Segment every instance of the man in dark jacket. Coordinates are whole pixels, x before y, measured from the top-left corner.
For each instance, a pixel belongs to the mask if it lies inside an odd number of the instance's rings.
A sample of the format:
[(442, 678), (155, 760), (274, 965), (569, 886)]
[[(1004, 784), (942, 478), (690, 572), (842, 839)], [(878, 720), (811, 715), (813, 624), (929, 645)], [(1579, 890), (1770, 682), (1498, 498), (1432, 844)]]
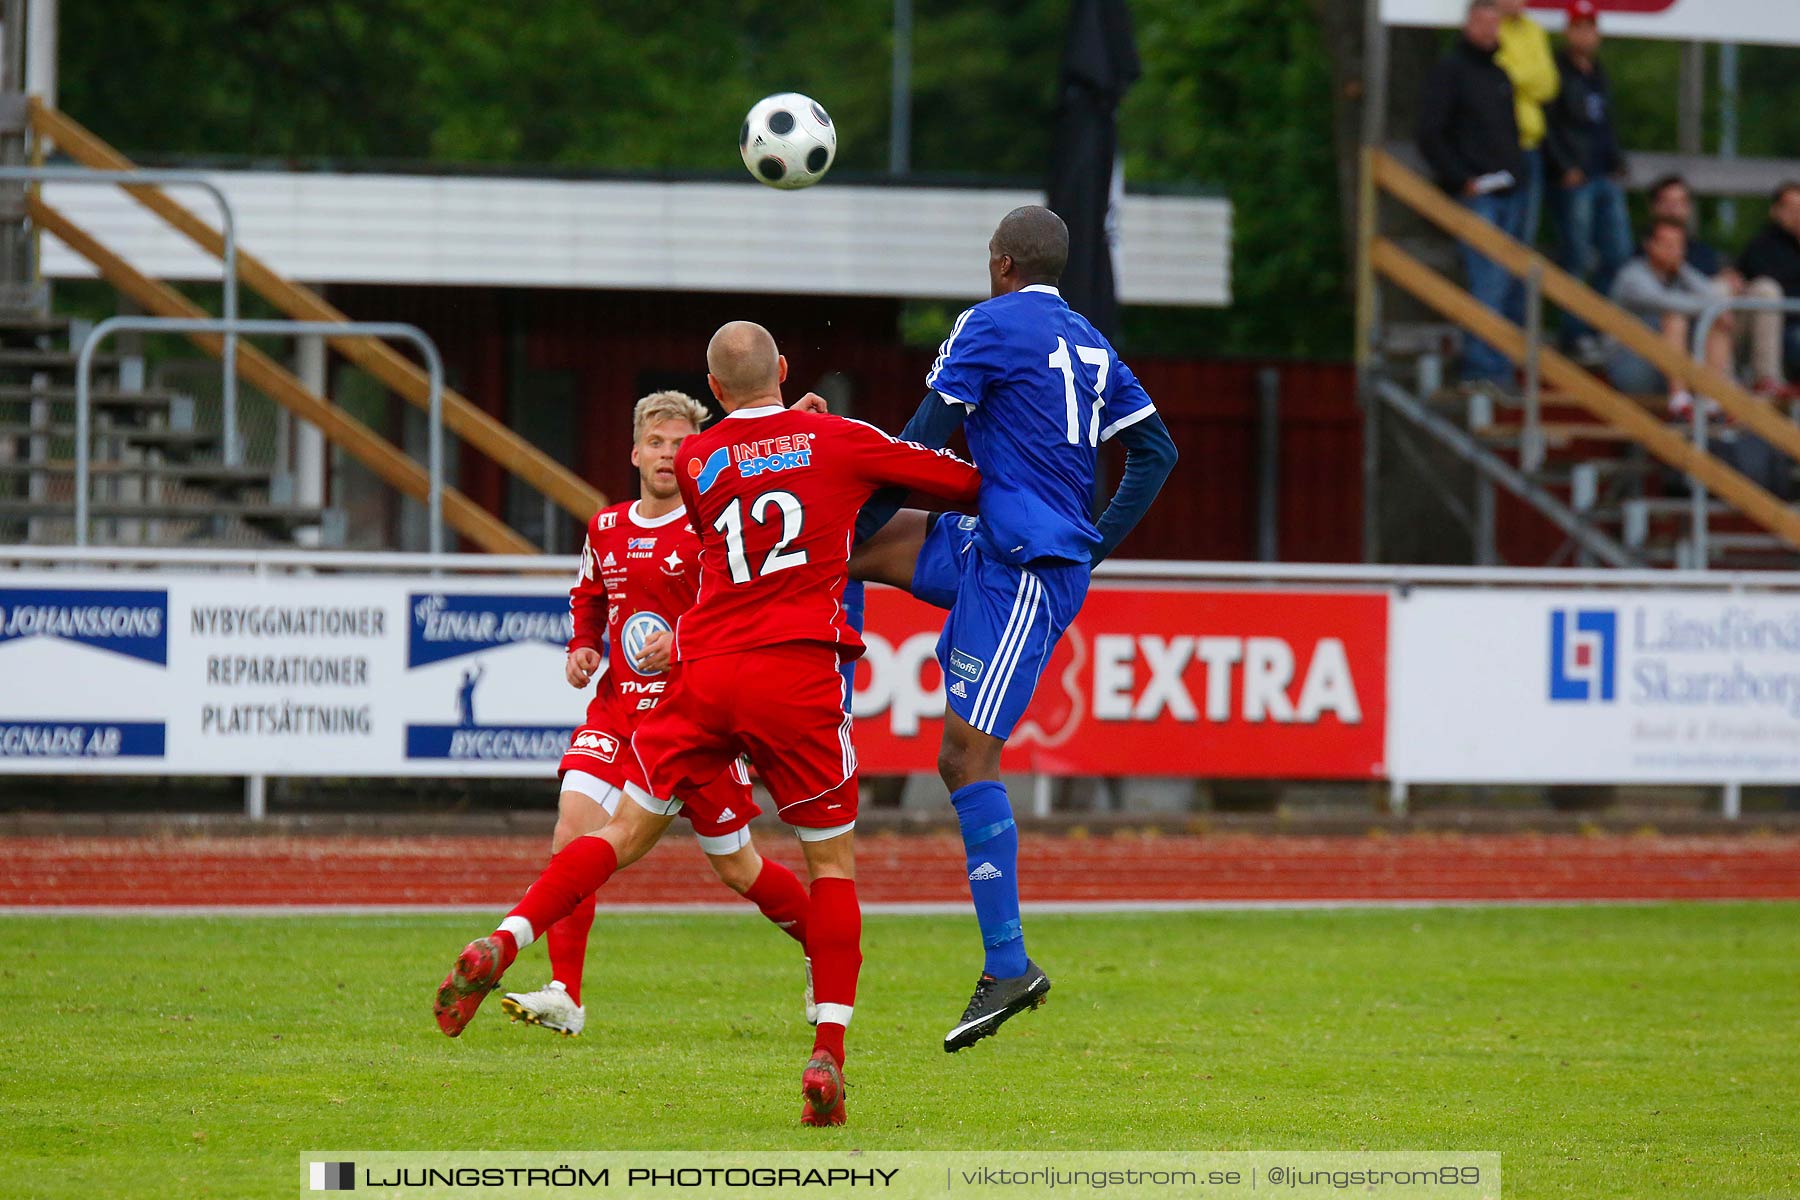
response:
[[(1800, 182), (1782, 184), (1772, 198), (1769, 221), (1748, 243), (1739, 258), (1738, 268), (1752, 290), (1767, 280), (1778, 288), (1787, 299), (1800, 299)], [(1782, 355), (1788, 378), (1793, 379), (1800, 370), (1800, 320), (1790, 316), (1783, 325)], [(1768, 365), (1758, 361), (1758, 372), (1766, 371)]]
[[(1562, 265), (1569, 273), (1589, 283), (1601, 296), (1608, 295), (1619, 270), (1633, 255), (1626, 196), (1621, 182), (1627, 169), (1613, 125), (1611, 83), (1597, 56), (1601, 45), (1596, 0), (1570, 0), (1565, 46), (1556, 57), (1562, 84), (1557, 98), (1547, 109), (1546, 153), (1551, 183), (1551, 205)], [(1570, 314), (1564, 319), (1563, 336), (1567, 346), (1592, 336), (1592, 330)]]
[[(1494, 0), (1471, 0), (1461, 40), (1428, 76), (1422, 98), (1418, 142), (1440, 185), (1469, 209), (1510, 236), (1518, 236), (1522, 214), (1519, 191), (1523, 168), (1512, 81), (1494, 59), (1499, 43), (1500, 12)], [(1461, 248), (1470, 292), (1487, 307), (1514, 322), (1522, 321), (1522, 290), (1510, 273), (1465, 245)], [(1464, 379), (1510, 385), (1515, 375), (1511, 362), (1493, 348), (1471, 337), (1465, 347), (1462, 371)]]

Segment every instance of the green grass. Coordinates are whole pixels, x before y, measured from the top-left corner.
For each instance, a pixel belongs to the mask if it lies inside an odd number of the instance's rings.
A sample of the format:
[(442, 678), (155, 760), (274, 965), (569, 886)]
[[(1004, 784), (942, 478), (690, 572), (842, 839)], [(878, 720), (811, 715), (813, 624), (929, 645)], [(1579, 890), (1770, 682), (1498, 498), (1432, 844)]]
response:
[[(0, 1173), (11, 1196), (290, 1196), (300, 1150), (799, 1148), (944, 1149), (1441, 1149), (1502, 1151), (1508, 1197), (1800, 1196), (1800, 910), (1789, 904), (1541, 909), (1373, 910), (1037, 917), (1029, 924), (1034, 954), (1057, 980), (1052, 1003), (967, 1053), (944, 1056), (940, 1039), (972, 983), (972, 923), (958, 918), (871, 917), (849, 1067), (852, 1126), (840, 1132), (798, 1129), (797, 1073), (811, 1041), (799, 1015), (797, 950), (748, 916), (601, 916), (589, 961), (589, 1035), (570, 1042), (506, 1022), (491, 1000), (461, 1040), (444, 1040), (429, 1017), (429, 995), (461, 943), (483, 928), (476, 918), (220, 919), (10, 919), (0, 927)], [(535, 947), (510, 979), (534, 987), (545, 975)]]

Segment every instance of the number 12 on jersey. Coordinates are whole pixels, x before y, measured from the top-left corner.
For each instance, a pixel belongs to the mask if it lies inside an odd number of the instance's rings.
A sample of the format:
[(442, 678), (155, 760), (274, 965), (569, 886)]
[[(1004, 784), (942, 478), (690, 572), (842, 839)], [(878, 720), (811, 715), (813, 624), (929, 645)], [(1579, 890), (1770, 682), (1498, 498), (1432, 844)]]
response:
[[(1058, 336), (1056, 350), (1048, 356), (1048, 366), (1062, 372), (1067, 414), (1067, 442), (1074, 445), (1084, 445), (1074, 363), (1070, 353), (1070, 348), (1065, 339)], [(1085, 445), (1098, 446), (1105, 391), (1111, 356), (1102, 348), (1078, 345), (1073, 348), (1080, 362), (1096, 368), (1095, 395), (1086, 432)]]
[[(755, 576), (765, 576), (809, 562), (806, 550), (789, 551), (788, 547), (800, 537), (805, 519), (801, 500), (788, 491), (770, 491), (757, 496), (749, 505), (750, 519), (758, 525), (767, 524), (770, 519), (769, 508), (779, 508), (782, 527), (781, 536), (765, 558)], [(734, 584), (742, 585), (750, 583), (753, 577), (748, 561), (744, 532), (743, 501), (739, 498), (731, 500), (712, 527), (726, 536), (729, 571)]]

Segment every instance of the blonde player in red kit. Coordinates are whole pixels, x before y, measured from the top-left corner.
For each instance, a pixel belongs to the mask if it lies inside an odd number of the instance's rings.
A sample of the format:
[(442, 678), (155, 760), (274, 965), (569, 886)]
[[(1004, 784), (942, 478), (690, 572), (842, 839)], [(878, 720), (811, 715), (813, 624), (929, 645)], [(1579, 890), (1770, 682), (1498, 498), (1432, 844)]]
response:
[[(634, 408), (632, 460), (640, 474), (640, 499), (606, 508), (590, 519), (577, 582), (569, 594), (573, 629), (565, 665), (566, 683), (580, 690), (594, 682), (594, 695), (559, 767), (561, 791), (552, 852), (604, 826), (615, 812), (628, 782), (643, 782), (629, 741), (639, 722), (663, 700), (669, 684), (667, 655), (641, 658), (650, 636), (665, 631), (693, 605), (699, 586), (701, 549), (677, 485), (675, 461), (683, 440), (697, 433), (708, 417), (705, 407), (684, 392), (662, 391), (643, 397)], [(697, 788), (709, 794), (703, 809), (712, 815), (693, 824), (698, 843), (722, 882), (754, 903), (771, 922), (805, 947), (806, 889), (790, 869), (758, 855), (747, 826), (759, 812), (743, 764), (733, 762), (716, 779)], [(565, 1036), (578, 1036), (586, 1023), (581, 984), (596, 904), (591, 896), (543, 934), (553, 978), (544, 989), (503, 995), (501, 1006), (513, 1018)], [(804, 1002), (808, 1021), (816, 1021), (809, 976)]]
[(813, 1050), (802, 1076), (804, 1125), (837, 1125), (846, 1120), (842, 1068), (861, 958), (852, 833), (857, 815), (856, 759), (839, 666), (864, 650), (842, 604), (854, 523), (862, 504), (881, 486), (902, 486), (964, 504), (976, 498), (981, 479), (973, 467), (950, 454), (905, 443), (861, 422), (782, 408), (781, 388), (788, 367), (765, 328), (736, 321), (719, 329), (708, 348), (709, 384), (728, 414), (715, 428), (683, 441), (676, 475), (702, 547), (703, 578), (697, 604), (645, 647), (651, 655), (667, 647), (676, 662), (668, 697), (640, 723), (632, 742), (646, 781), (626, 787), (631, 800), (606, 827), (565, 847), (493, 934), (466, 945), (435, 995), (434, 1010), (447, 1033), (460, 1029), (522, 948), (651, 847), (683, 806), (695, 823), (715, 817), (694, 785), (711, 781), (741, 753), (759, 770), (781, 817), (797, 831), (812, 882), (806, 937), (819, 1011)]

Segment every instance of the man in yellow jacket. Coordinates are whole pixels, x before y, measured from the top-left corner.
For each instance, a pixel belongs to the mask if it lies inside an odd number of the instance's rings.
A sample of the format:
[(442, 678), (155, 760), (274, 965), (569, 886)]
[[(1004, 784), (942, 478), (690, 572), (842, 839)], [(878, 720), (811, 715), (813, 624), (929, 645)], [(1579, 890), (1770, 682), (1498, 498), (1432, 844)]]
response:
[(1513, 81), (1517, 121), (1525, 161), (1519, 201), (1521, 208), (1518, 236), (1529, 246), (1537, 241), (1544, 194), (1544, 158), (1541, 147), (1547, 132), (1545, 105), (1556, 99), (1560, 89), (1560, 76), (1547, 32), (1526, 14), (1527, 0), (1498, 0), (1501, 14), (1500, 47), (1495, 60)]

